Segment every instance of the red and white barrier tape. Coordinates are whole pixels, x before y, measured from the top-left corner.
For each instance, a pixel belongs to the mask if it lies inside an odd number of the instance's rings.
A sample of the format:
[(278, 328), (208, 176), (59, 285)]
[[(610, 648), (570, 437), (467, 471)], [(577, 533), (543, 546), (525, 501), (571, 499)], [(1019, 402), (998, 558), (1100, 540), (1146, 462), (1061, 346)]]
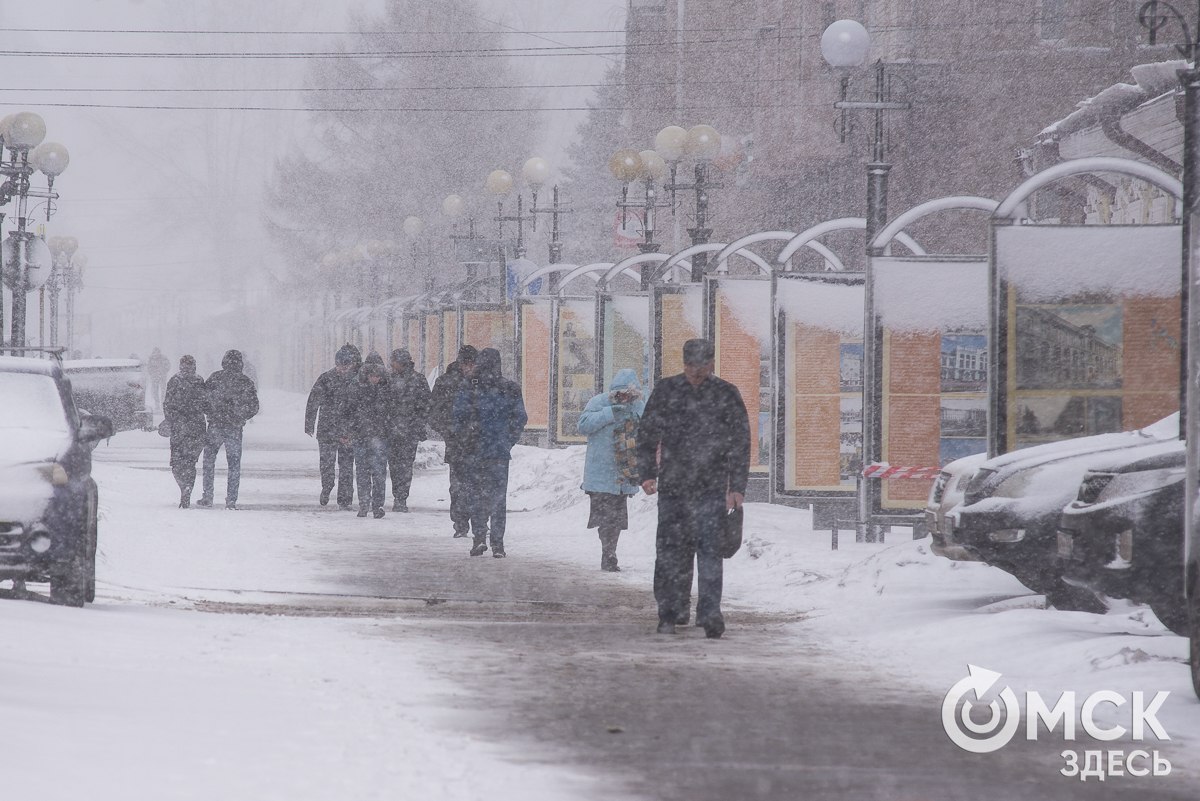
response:
[(873, 463), (863, 467), (862, 476), (869, 478), (892, 479), (935, 479), (940, 471), (940, 467), (913, 467), (909, 466), (901, 467), (893, 466), (888, 463)]

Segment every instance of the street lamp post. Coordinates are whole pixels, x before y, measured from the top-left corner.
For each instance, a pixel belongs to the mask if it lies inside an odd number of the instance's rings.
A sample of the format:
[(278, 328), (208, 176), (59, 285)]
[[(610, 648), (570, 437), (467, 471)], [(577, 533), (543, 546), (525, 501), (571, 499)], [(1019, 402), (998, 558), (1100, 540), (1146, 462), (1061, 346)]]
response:
[[(713, 183), (709, 175), (709, 164), (721, 151), (721, 135), (710, 125), (700, 124), (686, 130), (678, 126), (667, 126), (656, 135), (654, 149), (669, 168), (670, 179), (662, 188), (671, 193), (671, 207), (675, 206), (676, 192), (693, 190), (695, 194), (695, 226), (687, 229), (693, 246), (707, 244), (713, 231), (708, 226), (708, 190), (721, 187), (721, 183)], [(677, 180), (677, 171), (680, 162), (685, 156), (695, 160), (694, 179), (691, 184), (681, 183)], [(708, 253), (701, 253), (692, 258), (691, 281), (701, 282), (707, 269)]]
[[(39, 265), (44, 250), (48, 261), (48, 247), (28, 229), (28, 199), (32, 197), (46, 199), (46, 220), (50, 219), (54, 202), (58, 197), (53, 188), (55, 178), (65, 170), (69, 162), (68, 150), (60, 144), (44, 141), (46, 127), (43, 119), (33, 112), (20, 112), (0, 119), (0, 174), (6, 179), (0, 186), (0, 207), (16, 198), (17, 228), (6, 242), (3, 270), (4, 280), (12, 292), (12, 315), (10, 344), (15, 347), (25, 347), (27, 293), (39, 285), (32, 283), (41, 271), (40, 281), (47, 280), (50, 264)], [(47, 181), (47, 189), (43, 191), (32, 189), (31, 178), (36, 171), (43, 172)], [(2, 155), (6, 149), (9, 155), (6, 161)]]
[(66, 346), (69, 351), (73, 351), (75, 346), (75, 293), (83, 287), (82, 274), (88, 262), (87, 254), (77, 253), (68, 260), (68, 271), (65, 284), (67, 291), (66, 316), (67, 329), (66, 336)]
[[(560, 223), (561, 216), (572, 211), (562, 203), (559, 185), (555, 184), (552, 189), (552, 201), (549, 207), (538, 207), (538, 194), (554, 171), (545, 159), (535, 156), (526, 160), (522, 166), (521, 175), (530, 188), (532, 200), (527, 214), (524, 209), (524, 199), (521, 193), (517, 193), (517, 207), (515, 215), (504, 215), (504, 198), (512, 189), (515, 183), (511, 174), (504, 170), (494, 170), (487, 178), (486, 187), (492, 193), (500, 196), (498, 203), (498, 214), (494, 219), (499, 225), (500, 250), (502, 267), (506, 262), (503, 240), (504, 222), (515, 222), (517, 226), (517, 236), (514, 251), (516, 259), (523, 259), (526, 253), (523, 232), (526, 220), (530, 223), (532, 231), (536, 232), (538, 215), (545, 214), (551, 217), (551, 235), (548, 248), (549, 264), (561, 263), (563, 252)], [(549, 281), (549, 291), (556, 291), (558, 274), (551, 274)]]
[[(890, 101), (884, 61), (877, 61), (873, 67), (874, 93), (869, 101), (848, 100), (849, 71), (864, 66), (870, 53), (871, 38), (865, 27), (853, 20), (837, 20), (822, 33), (820, 49), (828, 64), (841, 72), (840, 97), (834, 106), (842, 112), (841, 138), (845, 140), (847, 111), (866, 110), (873, 112), (874, 120), (870, 160), (866, 166), (866, 244), (867, 256), (864, 280), (863, 376), (863, 466), (877, 462), (882, 452), (882, 423), (879, 405), (882, 394), (882, 354), (877, 346), (880, 340), (880, 325), (874, 310), (872, 256), (883, 255), (872, 246), (876, 236), (886, 226), (888, 183), (891, 165), (887, 160), (884, 113), (889, 110), (906, 109), (910, 104)], [(856, 530), (858, 540), (872, 542), (878, 539), (876, 528), (871, 522), (880, 498), (880, 479), (861, 476), (857, 477), (858, 522)]]
[[(657, 252), (660, 246), (655, 240), (656, 226), (656, 210), (661, 207), (668, 207), (672, 204), (659, 202), (655, 185), (666, 176), (667, 166), (663, 158), (654, 150), (635, 151), (631, 149), (623, 149), (614, 153), (609, 163), (610, 172), (622, 183), (621, 198), (616, 204), (621, 211), (621, 227), (625, 226), (628, 209), (642, 209), (643, 241), (637, 245), (642, 254)], [(629, 184), (636, 181), (643, 182), (643, 196), (641, 200), (629, 201)], [(641, 290), (649, 290), (652, 269), (642, 269)]]

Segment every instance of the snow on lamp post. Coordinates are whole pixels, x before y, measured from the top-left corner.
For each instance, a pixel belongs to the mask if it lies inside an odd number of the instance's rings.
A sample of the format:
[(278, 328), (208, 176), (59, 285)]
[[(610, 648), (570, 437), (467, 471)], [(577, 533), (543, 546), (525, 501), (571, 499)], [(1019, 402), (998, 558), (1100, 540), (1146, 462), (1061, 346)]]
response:
[[(708, 190), (722, 186), (712, 182), (709, 173), (709, 164), (721, 153), (721, 135), (709, 124), (698, 124), (686, 130), (679, 126), (668, 126), (659, 131), (655, 138), (655, 152), (664, 164), (664, 172), (669, 170), (669, 181), (661, 187), (671, 193), (670, 205), (674, 208), (677, 191), (695, 190), (695, 227), (687, 229), (693, 246), (707, 243), (712, 232), (708, 226)], [(698, 254), (692, 258), (691, 280), (696, 283), (702, 281), (707, 268), (708, 254)], [(690, 184), (677, 182), (677, 172), (679, 164), (685, 157), (694, 160), (694, 181)]]

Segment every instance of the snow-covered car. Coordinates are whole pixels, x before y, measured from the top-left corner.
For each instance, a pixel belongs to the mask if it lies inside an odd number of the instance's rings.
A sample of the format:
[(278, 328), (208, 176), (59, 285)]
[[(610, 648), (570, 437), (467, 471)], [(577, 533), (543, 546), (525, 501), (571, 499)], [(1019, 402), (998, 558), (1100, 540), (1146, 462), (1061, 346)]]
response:
[(135, 359), (89, 359), (63, 361), (62, 370), (71, 383), (76, 408), (108, 417), (117, 431), (145, 429), (150, 427), (151, 413), (146, 406), (146, 379), (142, 363)]
[(1173, 440), (1093, 463), (1080, 483), (1076, 499), (1063, 509), (1058, 536), (1058, 556), (1066, 580), (1090, 586), (1105, 594), (1148, 604), (1164, 625), (1182, 636), (1187, 632), (1187, 611), (1183, 594), (1183, 512), (1186, 469), (1186, 446), (1182, 440)]
[(73, 402), (70, 385), (57, 363), (28, 358), (0, 356), (0, 555), (0, 580), (12, 580), (16, 586), (31, 582), (49, 582), (52, 602), (79, 607), (94, 598), (98, 490), (91, 476), (91, 452), (96, 443), (114, 434), (108, 418), (78, 412)]
[(954, 538), (951, 524), (946, 515), (963, 501), (966, 488), (976, 471), (987, 459), (986, 453), (979, 453), (954, 460), (942, 468), (931, 490), (925, 513), (926, 524), (931, 536), (931, 549), (935, 554), (957, 561), (977, 561), (978, 557), (958, 544)]
[(1143, 429), (1077, 438), (1019, 450), (985, 461), (968, 484), (962, 504), (949, 512), (954, 540), (985, 562), (1007, 571), (1032, 590), (1046, 595), (1049, 603), (1060, 608), (1103, 612), (1105, 605), (1092, 591), (1064, 581), (1057, 557), (1058, 529), (1063, 508), (1076, 496), (1081, 479), (1090, 465), (1115, 453), (1134, 458), (1132, 449), (1155, 445), (1178, 438), (1179, 414), (1175, 413)]

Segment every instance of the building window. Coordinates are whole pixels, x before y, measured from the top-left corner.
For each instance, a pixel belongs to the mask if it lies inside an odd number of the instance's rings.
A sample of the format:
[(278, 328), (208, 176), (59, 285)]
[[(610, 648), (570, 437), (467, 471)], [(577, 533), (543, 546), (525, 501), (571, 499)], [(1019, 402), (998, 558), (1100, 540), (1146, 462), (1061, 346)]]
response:
[(1061, 40), (1066, 38), (1066, 0), (1040, 0), (1039, 7), (1039, 23), (1040, 39), (1047, 41)]

